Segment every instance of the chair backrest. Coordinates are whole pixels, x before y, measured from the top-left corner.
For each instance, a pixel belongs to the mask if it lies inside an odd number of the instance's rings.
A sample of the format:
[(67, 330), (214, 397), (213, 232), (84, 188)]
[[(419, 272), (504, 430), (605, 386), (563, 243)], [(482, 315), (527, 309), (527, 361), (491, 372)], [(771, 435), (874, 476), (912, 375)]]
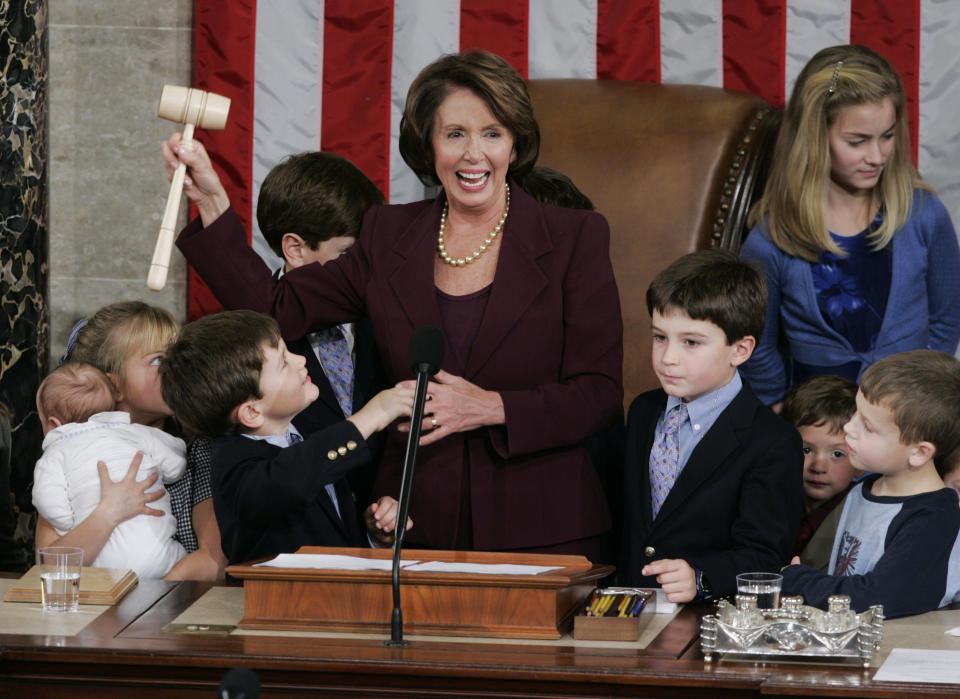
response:
[(557, 169), (571, 178), (608, 220), (611, 230), (611, 255), (619, 287), (624, 323), (624, 386), (627, 405), (638, 393), (658, 386), (650, 362), (650, 321), (645, 302), (646, 287), (657, 273), (682, 254), (713, 246), (737, 250), (745, 233), (747, 210), (762, 190), (781, 114), (761, 99), (746, 93), (711, 87), (561, 79), (529, 80), (529, 88), (542, 135), (538, 164)]

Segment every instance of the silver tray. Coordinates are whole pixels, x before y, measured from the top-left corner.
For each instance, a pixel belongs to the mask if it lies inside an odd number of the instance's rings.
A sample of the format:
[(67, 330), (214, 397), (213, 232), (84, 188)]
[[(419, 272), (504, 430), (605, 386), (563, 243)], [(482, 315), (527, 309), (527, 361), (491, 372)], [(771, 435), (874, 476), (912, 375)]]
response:
[(723, 599), (718, 603), (716, 613), (704, 617), (701, 623), (701, 644), (706, 662), (712, 662), (714, 655), (729, 658), (751, 660), (802, 660), (858, 662), (867, 667), (881, 642), (884, 616), (881, 604), (858, 614), (851, 611), (849, 597), (837, 595), (829, 597), (827, 611), (803, 604), (802, 597), (784, 597), (780, 608), (773, 609), (757, 609), (755, 595), (737, 595), (735, 605)]

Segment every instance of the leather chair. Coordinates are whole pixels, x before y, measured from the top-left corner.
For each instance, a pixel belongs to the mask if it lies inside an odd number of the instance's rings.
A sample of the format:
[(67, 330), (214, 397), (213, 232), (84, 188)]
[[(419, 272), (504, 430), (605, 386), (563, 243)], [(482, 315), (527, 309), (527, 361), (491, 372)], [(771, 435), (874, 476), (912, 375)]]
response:
[(586, 194), (609, 222), (611, 230), (611, 255), (620, 293), (624, 325), (624, 396), (627, 406), (636, 395), (659, 385), (651, 367), (650, 319), (645, 304), (646, 289), (653, 277), (671, 262), (686, 253), (713, 246), (737, 250), (746, 232), (746, 218), (750, 205), (761, 194), (781, 113), (759, 98), (746, 93), (711, 87), (561, 79), (529, 80), (529, 88), (542, 136), (539, 164), (564, 172)]

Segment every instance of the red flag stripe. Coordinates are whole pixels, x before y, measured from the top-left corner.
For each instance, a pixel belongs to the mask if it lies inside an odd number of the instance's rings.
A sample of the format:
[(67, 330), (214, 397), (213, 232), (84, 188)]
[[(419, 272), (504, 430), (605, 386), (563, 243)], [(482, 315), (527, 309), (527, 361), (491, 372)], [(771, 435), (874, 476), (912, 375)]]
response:
[(758, 95), (777, 107), (784, 107), (785, 98), (786, 0), (723, 0), (723, 87), (749, 92)]
[[(250, 184), (252, 177), (253, 107), (256, 0), (236, 0), (227, 4), (217, 0), (197, 0), (196, 12), (195, 65), (195, 87), (231, 98), (231, 104), (226, 127), (221, 131), (202, 131), (197, 134), (209, 151), (232, 203), (249, 234), (252, 218), (252, 206)], [(188, 298), (189, 318), (193, 320), (221, 308), (212, 293), (191, 268), (188, 283)]]
[(907, 114), (909, 119), (912, 156), (916, 165), (917, 159), (919, 111), (918, 104), (919, 87), (920, 15), (920, 0), (900, 0), (893, 2), (882, 0), (851, 0), (851, 20), (850, 43), (867, 45), (885, 57), (900, 75), (907, 100)]
[(462, 52), (474, 49), (485, 49), (501, 56), (509, 62), (524, 78), (528, 78), (528, 46), (529, 10), (528, 3), (514, 0), (461, 0), (460, 37), (460, 45)]
[(597, 79), (605, 79), (659, 83), (661, 78), (660, 63), (660, 0), (637, 0), (627, 3), (617, 0), (599, 0), (597, 11)]
[(393, 0), (366, 0), (361, 7), (350, 0), (326, 0), (324, 21), (322, 118), (321, 123), (321, 149), (339, 154), (354, 162), (389, 199), (390, 95), (393, 24)]

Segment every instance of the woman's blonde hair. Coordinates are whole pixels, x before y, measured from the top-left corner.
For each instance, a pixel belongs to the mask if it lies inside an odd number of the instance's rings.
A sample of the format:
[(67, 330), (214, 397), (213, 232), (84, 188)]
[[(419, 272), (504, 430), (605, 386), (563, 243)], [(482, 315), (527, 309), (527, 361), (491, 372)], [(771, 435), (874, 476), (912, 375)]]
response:
[(888, 97), (894, 107), (896, 119), (893, 151), (873, 192), (884, 212), (882, 223), (867, 233), (872, 249), (883, 249), (908, 217), (915, 187), (931, 189), (920, 177), (911, 161), (904, 94), (900, 78), (884, 58), (864, 46), (843, 45), (823, 49), (813, 56), (798, 76), (777, 138), (771, 170), (763, 195), (751, 211), (749, 223), (754, 226), (766, 219), (766, 228), (773, 242), (786, 253), (816, 262), (825, 250), (841, 256), (845, 254), (831, 237), (824, 221), (824, 204), (831, 170), (828, 130), (843, 107), (877, 103)]
[(70, 353), (70, 360), (92, 364), (111, 377), (119, 389), (123, 388), (124, 377), (123, 367), (127, 360), (138, 352), (162, 351), (177, 338), (180, 327), (173, 315), (166, 310), (137, 301), (125, 301), (104, 306), (90, 317), (87, 324), (79, 333), (76, 346)]

